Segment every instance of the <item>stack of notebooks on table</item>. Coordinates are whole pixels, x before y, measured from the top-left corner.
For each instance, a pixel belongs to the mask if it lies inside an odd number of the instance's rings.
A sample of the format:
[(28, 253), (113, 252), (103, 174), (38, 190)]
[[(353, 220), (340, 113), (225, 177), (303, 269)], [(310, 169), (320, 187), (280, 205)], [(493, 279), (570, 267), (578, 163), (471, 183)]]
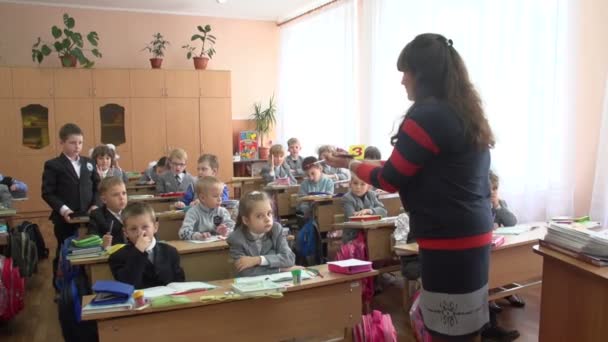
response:
[(105, 252), (102, 246), (103, 239), (96, 235), (91, 235), (91, 236), (78, 240), (72, 240), (72, 245), (68, 247), (68, 251), (67, 260), (74, 260), (79, 259), (92, 258), (97, 257), (103, 255)]
[(163, 296), (172, 295), (180, 295), (189, 293), (194, 292), (205, 291), (217, 288), (217, 286), (203, 282), (174, 282), (164, 286), (159, 286), (143, 289), (144, 294), (144, 298), (151, 299)]
[(597, 231), (591, 230), (600, 226), (596, 223), (586, 223), (582, 224), (576, 223), (563, 223), (551, 222), (548, 228), (547, 233), (544, 240), (539, 241), (541, 245), (548, 248), (557, 250), (586, 262), (599, 266), (604, 266), (608, 265), (608, 230)]
[(116, 281), (97, 281), (92, 287), (95, 297), (89, 304), (82, 308), (82, 313), (87, 314), (111, 312), (124, 311), (130, 310), (134, 308), (134, 301), (133, 296), (134, 289), (132, 285)]
[[(258, 276), (236, 278), (231, 288), (237, 293), (244, 296), (268, 296), (277, 294), (283, 292), (285, 287), (293, 281), (293, 276), (291, 272), (282, 272), (273, 274)], [(302, 281), (314, 278), (317, 275), (308, 270), (301, 270), (301, 279)]]

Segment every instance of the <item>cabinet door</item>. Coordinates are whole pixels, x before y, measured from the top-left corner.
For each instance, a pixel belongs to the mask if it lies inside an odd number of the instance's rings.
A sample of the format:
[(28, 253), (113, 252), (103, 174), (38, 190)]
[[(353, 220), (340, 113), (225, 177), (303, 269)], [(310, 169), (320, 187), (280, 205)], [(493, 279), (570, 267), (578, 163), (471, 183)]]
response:
[(167, 151), (166, 144), (166, 131), (164, 107), (163, 99), (139, 99), (131, 98), (133, 127), (132, 130), (133, 143), (132, 147), (133, 159), (133, 167), (137, 170), (142, 170), (152, 161), (158, 160), (161, 156), (166, 155)]
[(204, 71), (199, 71), (200, 97), (209, 98), (220, 98), (231, 97), (231, 77), (229, 71), (216, 71), (206, 70)]
[(211, 153), (218, 156), (220, 166), (219, 175), (221, 180), (226, 181), (232, 179), (233, 170), (232, 165), (232, 129), (231, 98), (210, 98), (208, 99), (200, 99), (200, 126), (201, 148), (201, 153)]
[[(0, 68), (0, 98), (11, 98), (13, 94), (12, 83), (11, 71), (10, 68)], [(198, 89), (198, 84), (197, 87)]]
[(130, 75), (131, 97), (138, 98), (156, 98), (164, 96), (164, 70), (130, 70)]
[(93, 96), (100, 98), (126, 98), (130, 97), (130, 75), (128, 69), (95, 69), (93, 72)]
[(194, 70), (165, 70), (165, 97), (182, 98), (199, 98), (199, 87), (198, 72)]
[(200, 147), (199, 109), (199, 100), (187, 98), (180, 99), (172, 98), (164, 99), (166, 106), (166, 118), (167, 144), (168, 150), (175, 148), (183, 148), (188, 153), (188, 171), (193, 174), (196, 174), (196, 161), (199, 157)]
[[(67, 123), (73, 123), (79, 126), (83, 132), (84, 141), (81, 155), (89, 156), (89, 151), (97, 145), (93, 120), (93, 99), (55, 99), (55, 125), (58, 129)], [(57, 154), (61, 153), (62, 148), (59, 139), (56, 139), (56, 148)]]
[(49, 98), (53, 97), (53, 69), (14, 68), (11, 69), (13, 89), (13, 96), (17, 98)]
[(133, 115), (130, 98), (95, 98), (94, 103), (93, 121), (95, 132), (96, 144), (114, 144), (120, 157), (118, 161), (119, 166), (125, 171), (129, 171), (133, 170), (132, 149), (133, 142), (132, 127), (132, 119)]
[(8, 161), (13, 159), (11, 158), (16, 158), (14, 151), (14, 145), (17, 138), (13, 137), (13, 132), (20, 128), (18, 121), (13, 120), (12, 117), (15, 116), (15, 105), (12, 99), (0, 98), (0, 118), (2, 118), (0, 125), (0, 137), (2, 137), (2, 141), (0, 143), (0, 155), (6, 156), (2, 162), (0, 162), (0, 173), (6, 173), (3, 169), (5, 165), (10, 164)]
[(17, 201), (13, 202), (14, 206), (18, 211), (19, 213), (32, 212), (49, 211), (50, 207), (44, 201), (41, 196), (42, 177), (45, 161), (53, 158), (57, 155), (52, 154), (50, 155), (43, 155), (37, 156), (31, 155), (21, 156), (13, 160), (16, 162), (12, 165), (15, 169), (6, 171), (6, 174), (14, 177), (26, 183), (28, 187), (27, 200), (23, 201)]
[(9, 128), (5, 140), (17, 158), (22, 155), (41, 155), (50, 156), (55, 154), (55, 149), (58, 132), (55, 126), (54, 109), (53, 99), (43, 98), (41, 99), (14, 99), (12, 111), (5, 118), (6, 125)]
[(61, 69), (54, 69), (54, 98), (91, 98), (93, 93), (92, 86), (92, 71), (87, 69), (70, 69), (65, 68)]

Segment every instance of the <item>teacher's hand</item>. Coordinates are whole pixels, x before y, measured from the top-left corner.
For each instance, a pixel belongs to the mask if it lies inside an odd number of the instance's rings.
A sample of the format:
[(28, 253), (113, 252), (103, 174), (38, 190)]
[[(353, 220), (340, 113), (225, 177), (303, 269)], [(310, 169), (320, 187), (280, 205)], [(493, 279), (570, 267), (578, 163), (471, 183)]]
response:
[(325, 159), (326, 164), (336, 168), (344, 168), (348, 169), (350, 160), (352, 160), (350, 158), (346, 157), (347, 153), (336, 152), (325, 156), (327, 157)]

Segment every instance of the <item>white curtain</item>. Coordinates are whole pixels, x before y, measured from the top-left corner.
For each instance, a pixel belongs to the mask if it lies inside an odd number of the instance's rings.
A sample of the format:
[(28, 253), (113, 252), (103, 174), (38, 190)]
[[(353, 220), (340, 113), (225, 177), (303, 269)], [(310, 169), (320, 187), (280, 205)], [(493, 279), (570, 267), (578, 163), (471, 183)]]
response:
[(282, 125), (279, 136), (287, 138), (292, 135), (302, 137), (304, 147), (330, 142), (344, 146), (359, 143), (378, 146), (386, 158), (390, 152), (389, 138), (410, 105), (396, 67), (396, 60), (402, 48), (418, 34), (429, 32), (440, 33), (451, 39), (467, 65), (471, 78), (481, 95), (487, 115), (497, 138), (496, 148), (492, 152), (493, 168), (501, 178), (500, 193), (521, 221), (542, 220), (552, 216), (573, 214), (574, 175), (574, 120), (570, 70), (573, 70), (568, 38), (569, 26), (567, 0), (504, 0), (498, 1), (476, 0), (359, 0), (360, 6), (353, 7), (354, 1), (341, 1), (339, 6), (281, 28), (279, 103)]
[(370, 39), (366, 43), (371, 51), (371, 62), (367, 124), (369, 131), (367, 143), (380, 146), (385, 156), (390, 152), (389, 138), (391, 132), (409, 106), (396, 64), (401, 49), (418, 34), (429, 32), (439, 33), (451, 39), (467, 65), (470, 76), (484, 102), (484, 107), (497, 139), (497, 146), (492, 152), (492, 166), (501, 179), (500, 193), (521, 221), (542, 220), (554, 215), (568, 215), (573, 213), (574, 155), (574, 139), (572, 107), (568, 95), (569, 62), (566, 51), (567, 22), (565, 1), (529, 1), (523, 0), (493, 1), (471, 0), (466, 1), (432, 0), (423, 2), (410, 0), (365, 0), (362, 12), (371, 16), (364, 24), (369, 25)]
[(600, 221), (603, 227), (608, 227), (608, 78), (607, 80), (605, 90), (603, 109), (600, 130), (600, 139), (597, 153), (595, 178), (590, 212), (592, 219)]
[(281, 26), (280, 39), (277, 135), (280, 143), (284, 143), (291, 137), (297, 137), (302, 142), (302, 156), (316, 155), (316, 148), (323, 144), (331, 144), (343, 146), (345, 142), (356, 141), (356, 121), (352, 119), (355, 108), (355, 80), (354, 63), (356, 6), (354, 0), (345, 0), (294, 22)]

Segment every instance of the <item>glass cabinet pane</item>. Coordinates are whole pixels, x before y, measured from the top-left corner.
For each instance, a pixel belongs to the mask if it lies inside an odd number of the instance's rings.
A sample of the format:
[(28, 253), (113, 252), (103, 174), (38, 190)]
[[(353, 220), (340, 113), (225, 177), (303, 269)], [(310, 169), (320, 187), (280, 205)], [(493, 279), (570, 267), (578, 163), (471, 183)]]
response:
[(126, 143), (125, 128), (125, 108), (116, 104), (108, 104), (100, 107), (101, 136), (101, 142), (104, 144), (113, 144), (116, 146)]
[(48, 108), (45, 107), (39, 104), (31, 104), (21, 108), (22, 130), (22, 142), (23, 146), (33, 149), (39, 150), (49, 145), (49, 129)]

